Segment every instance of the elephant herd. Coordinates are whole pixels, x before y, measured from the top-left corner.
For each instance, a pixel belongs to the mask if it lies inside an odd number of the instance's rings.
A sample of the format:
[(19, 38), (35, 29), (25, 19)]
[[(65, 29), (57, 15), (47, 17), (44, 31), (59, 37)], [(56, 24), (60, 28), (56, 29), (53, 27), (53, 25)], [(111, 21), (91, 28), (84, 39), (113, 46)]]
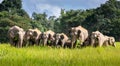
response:
[[(103, 35), (101, 32), (97, 31), (93, 32), (90, 34), (88, 34), (88, 30), (82, 27), (83, 26), (71, 27), (70, 29), (69, 31), (68, 29), (69, 33), (67, 36), (65, 33), (55, 33), (55, 32), (51, 30), (45, 31), (47, 32), (42, 32), (36, 28), (34, 29), (29, 29), (25, 31), (23, 30), (25, 29), (23, 29), (18, 26), (12, 26), (8, 31), (8, 36), (11, 46), (19, 47), (30, 46), (36, 45), (39, 46), (39, 45), (42, 46), (49, 46), (62, 47), (75, 48), (78, 42), (78, 46), (82, 47), (89, 46), (97, 47), (97, 46), (101, 47), (102, 46), (106, 46), (110, 45), (115, 47), (116, 46), (115, 43), (115, 38), (110, 36)], [(69, 34), (69, 38), (68, 36)]]

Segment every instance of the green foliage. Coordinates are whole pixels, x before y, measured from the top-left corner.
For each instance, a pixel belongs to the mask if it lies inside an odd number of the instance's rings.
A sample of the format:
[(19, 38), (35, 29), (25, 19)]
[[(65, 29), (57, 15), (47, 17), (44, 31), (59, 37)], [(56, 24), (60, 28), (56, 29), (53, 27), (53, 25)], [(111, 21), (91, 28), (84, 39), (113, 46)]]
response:
[(108, 35), (113, 36), (117, 39), (116, 40), (120, 39), (119, 36), (120, 31), (119, 33), (120, 28), (116, 26), (120, 25), (118, 19), (119, 21), (120, 15), (119, 16), (120, 12), (120, 1), (112, 0), (110, 0), (108, 1), (104, 4), (103, 4), (99, 7), (95, 9), (93, 14), (89, 15), (82, 24), (83, 26), (87, 26), (86, 27), (89, 31), (90, 32), (98, 30), (102, 32), (102, 33)]
[(12, 10), (17, 9), (21, 9), (22, 7), (22, 1), (20, 0), (3, 0), (3, 1), (0, 5), (1, 5), (0, 8), (1, 6), (0, 11), (5, 11), (3, 10), (11, 12)]
[(119, 60), (120, 62), (120, 44), (119, 42), (115, 43), (117, 44), (116, 48), (110, 46), (108, 47), (101, 47), (101, 48), (99, 47), (95, 48), (91, 47), (81, 48), (83, 49), (78, 48), (72, 49), (55, 48), (47, 47), (34, 46), (30, 47), (18, 48), (12, 47), (8, 44), (0, 44), (0, 66), (76, 66), (74, 65), (81, 66), (118, 66), (120, 65)]

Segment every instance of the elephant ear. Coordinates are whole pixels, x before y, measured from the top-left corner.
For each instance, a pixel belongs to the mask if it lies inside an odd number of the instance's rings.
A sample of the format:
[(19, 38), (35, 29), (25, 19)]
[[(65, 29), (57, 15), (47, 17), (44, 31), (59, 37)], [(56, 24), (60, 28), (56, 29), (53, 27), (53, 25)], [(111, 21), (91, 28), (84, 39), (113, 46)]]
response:
[(61, 35), (60, 38), (63, 39), (64, 39), (64, 35)]
[(77, 32), (77, 36), (80, 37), (81, 30), (78, 30)]
[(56, 38), (56, 34), (54, 34), (53, 37)]
[(34, 31), (33, 34), (36, 38), (37, 36), (38, 35), (36, 31)]
[(48, 39), (51, 39), (52, 38), (51, 34), (48, 34)]

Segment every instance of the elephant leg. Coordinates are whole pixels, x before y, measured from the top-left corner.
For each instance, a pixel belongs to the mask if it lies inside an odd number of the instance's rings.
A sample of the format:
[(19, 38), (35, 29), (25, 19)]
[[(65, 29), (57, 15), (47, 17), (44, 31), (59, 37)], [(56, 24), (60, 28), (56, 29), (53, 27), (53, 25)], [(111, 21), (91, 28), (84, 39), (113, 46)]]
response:
[(65, 42), (63, 40), (62, 45), (63, 48), (65, 43)]
[(23, 41), (21, 38), (19, 45), (19, 47), (22, 47)]
[(45, 39), (44, 42), (44, 46), (48, 45), (47, 44), (47, 39)]
[(40, 43), (40, 39), (36, 42), (38, 42), (37, 44), (39, 47)]
[(76, 42), (76, 38), (74, 39), (72, 39), (71, 48), (75, 48), (76, 47), (76, 43), (74, 42)]
[(15, 46), (13, 41), (14, 40), (10, 38), (10, 44), (11, 46)]
[(108, 41), (105, 41), (103, 45), (108, 46), (108, 44), (109, 46)]
[(74, 43), (72, 41), (71, 48), (73, 48)]
[(27, 42), (23, 40), (22, 48), (24, 46), (26, 46)]
[(116, 44), (114, 42), (113, 46), (116, 47)]
[(102, 47), (103, 43), (103, 41), (99, 40), (98, 45), (100, 47)]
[(91, 39), (91, 45), (93, 48), (95, 41), (94, 39)]
[(39, 44), (38, 40), (35, 40), (35, 44), (38, 45), (39, 45)]

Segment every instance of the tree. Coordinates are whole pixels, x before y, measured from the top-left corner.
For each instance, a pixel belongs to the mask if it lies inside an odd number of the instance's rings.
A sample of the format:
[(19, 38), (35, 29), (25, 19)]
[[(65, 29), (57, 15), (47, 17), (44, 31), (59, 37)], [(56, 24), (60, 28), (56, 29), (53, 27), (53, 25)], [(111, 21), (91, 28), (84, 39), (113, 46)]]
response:
[(21, 9), (22, 7), (22, 1), (20, 0), (3, 0), (1, 4), (0, 5), (3, 5), (0, 7), (4, 9), (1, 9), (1, 11), (5, 10), (11, 12), (12, 10)]

